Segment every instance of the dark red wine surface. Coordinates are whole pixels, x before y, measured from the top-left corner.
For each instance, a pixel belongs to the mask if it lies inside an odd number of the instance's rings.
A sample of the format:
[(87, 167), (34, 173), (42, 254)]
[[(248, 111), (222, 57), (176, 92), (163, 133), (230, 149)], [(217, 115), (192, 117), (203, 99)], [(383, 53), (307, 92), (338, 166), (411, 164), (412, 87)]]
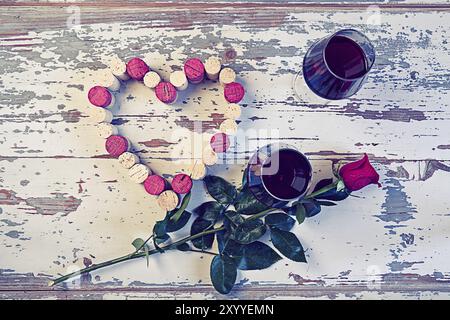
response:
[[(274, 196), (284, 200), (297, 198), (304, 193), (308, 185), (311, 175), (311, 168), (309, 163), (306, 158), (296, 151), (291, 149), (281, 149), (273, 153), (269, 159), (264, 162), (262, 173), (262, 181), (267, 191)], [(272, 163), (272, 160), (278, 157), (279, 161), (278, 169), (275, 174), (270, 168)], [(271, 174), (266, 174), (268, 172)]]
[(360, 77), (366, 74), (367, 70), (367, 65), (364, 53), (360, 46), (352, 40), (343, 36), (334, 36), (328, 43), (325, 49), (325, 59), (328, 66), (333, 73), (342, 78), (347, 79), (352, 79)]

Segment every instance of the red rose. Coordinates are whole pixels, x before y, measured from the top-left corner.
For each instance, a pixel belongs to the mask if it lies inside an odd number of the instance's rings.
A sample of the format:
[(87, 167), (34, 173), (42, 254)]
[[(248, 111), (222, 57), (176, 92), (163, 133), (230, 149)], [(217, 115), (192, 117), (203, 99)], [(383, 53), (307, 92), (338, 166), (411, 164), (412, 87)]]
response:
[(340, 168), (339, 173), (347, 189), (351, 191), (357, 191), (370, 184), (377, 184), (380, 188), (379, 176), (371, 164), (366, 153), (363, 158), (357, 161), (351, 162), (346, 164)]

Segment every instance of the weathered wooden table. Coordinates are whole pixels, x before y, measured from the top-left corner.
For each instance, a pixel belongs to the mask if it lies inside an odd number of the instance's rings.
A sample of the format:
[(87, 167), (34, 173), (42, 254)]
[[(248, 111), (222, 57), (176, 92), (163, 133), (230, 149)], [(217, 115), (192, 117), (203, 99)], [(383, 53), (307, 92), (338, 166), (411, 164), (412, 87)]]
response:
[[(335, 207), (329, 208), (295, 229), (307, 251), (308, 265), (283, 260), (265, 271), (239, 273), (240, 282), (228, 298), (450, 298), (450, 199), (448, 190), (450, 174), (450, 39), (450, 1), (407, 1), (342, 3), (326, 1), (321, 5), (308, 2), (284, 3), (150, 3), (115, 1), (83, 2), (67, 5), (62, 3), (9, 1), (0, 3), (0, 298), (225, 298), (213, 290), (209, 280), (210, 256), (193, 253), (172, 252), (151, 258), (149, 269), (141, 259), (93, 273), (90, 281), (75, 281), (53, 289), (46, 286), (55, 275), (130, 252), (132, 239), (146, 236), (162, 213), (141, 186), (131, 183), (116, 161), (107, 157), (95, 129), (86, 116), (86, 90), (95, 83), (96, 71), (105, 68), (105, 59), (115, 54), (124, 59), (138, 55), (152, 61), (165, 75), (188, 57), (218, 55), (235, 67), (246, 84), (248, 92), (240, 125), (242, 129), (277, 128), (282, 140), (299, 148), (312, 160), (316, 180), (329, 175), (332, 161), (357, 159), (366, 151), (381, 175), (382, 189), (372, 185)], [(147, 88), (133, 83), (119, 96), (121, 107), (114, 121), (132, 141), (138, 154), (159, 172), (173, 174), (180, 168), (170, 160), (171, 150), (178, 144), (173, 132), (183, 128), (190, 133), (194, 121), (202, 121), (206, 127), (216, 127), (221, 117), (216, 101), (222, 98), (214, 85), (206, 85), (193, 96), (174, 106), (165, 106), (156, 102)], [(371, 38), (378, 54), (376, 63), (364, 88), (354, 98), (324, 105), (297, 102), (290, 86), (307, 49), (317, 39), (345, 27), (358, 28)], [(212, 172), (234, 181), (239, 181), (244, 164), (216, 167)], [(195, 187), (198, 202), (204, 193), (199, 182)]]

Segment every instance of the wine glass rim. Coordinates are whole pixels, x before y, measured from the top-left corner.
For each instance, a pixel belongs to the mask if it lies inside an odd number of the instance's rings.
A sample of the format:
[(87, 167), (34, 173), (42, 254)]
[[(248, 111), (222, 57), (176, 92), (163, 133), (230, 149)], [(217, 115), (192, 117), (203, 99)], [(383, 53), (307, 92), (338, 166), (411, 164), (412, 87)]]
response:
[[(329, 66), (325, 56), (325, 52), (328, 45), (331, 40), (332, 39), (341, 32), (350, 31), (354, 32), (366, 39), (372, 48), (373, 48), (369, 38), (366, 35), (359, 31), (355, 29), (349, 28), (345, 28), (347, 29), (342, 29), (337, 31), (331, 35), (330, 35), (326, 41), (324, 48), (322, 51), (322, 57), (325, 65), (328, 71), (335, 77), (343, 81), (353, 81), (361, 79), (367, 76), (375, 61), (375, 58), (368, 67), (368, 71), (365, 74), (358, 77), (350, 78), (345, 78), (338, 75), (334, 73), (332, 69)], [(359, 47), (361, 45), (352, 39), (349, 39), (357, 43)]]
[[(276, 151), (286, 150), (290, 150), (295, 152), (301, 156), (305, 159), (309, 169), (308, 183), (307, 184), (304, 191), (299, 196), (291, 198), (282, 198), (278, 197), (271, 193), (267, 187), (266, 186), (263, 178), (261, 178), (261, 182), (266, 192), (272, 197), (280, 201), (287, 201), (287, 202), (295, 200), (300, 198), (305, 195), (305, 194), (309, 188), (312, 178), (312, 167), (310, 162), (308, 158), (301, 152), (294, 147), (288, 144), (280, 143), (273, 143), (265, 146), (262, 148), (266, 148), (270, 146), (277, 146), (277, 150)], [(269, 158), (268, 156), (261, 164), (261, 171), (263, 167), (264, 169), (264, 165)]]

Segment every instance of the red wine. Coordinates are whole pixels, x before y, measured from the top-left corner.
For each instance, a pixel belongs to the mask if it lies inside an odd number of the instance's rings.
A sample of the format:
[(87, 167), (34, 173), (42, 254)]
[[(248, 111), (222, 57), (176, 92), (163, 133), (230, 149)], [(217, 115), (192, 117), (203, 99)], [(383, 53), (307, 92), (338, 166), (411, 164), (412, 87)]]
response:
[[(301, 196), (305, 192), (311, 177), (311, 167), (307, 159), (300, 153), (292, 149), (281, 149), (272, 153), (270, 157), (263, 163), (262, 170), (262, 179), (265, 189), (273, 196), (279, 199), (286, 200), (294, 199)], [(273, 170), (274, 159), (278, 162), (275, 165), (278, 170)]]
[(303, 76), (306, 83), (311, 90), (320, 97), (327, 99), (336, 100), (350, 97), (360, 89), (375, 61), (375, 53), (374, 48), (367, 37), (355, 30), (351, 29), (344, 29), (328, 37), (323, 38), (311, 46), (304, 58), (303, 63)]
[(360, 77), (367, 73), (367, 65), (365, 55), (360, 46), (354, 41), (344, 36), (336, 36), (331, 38), (325, 49), (325, 60), (332, 72), (338, 76), (345, 79), (352, 79)]

